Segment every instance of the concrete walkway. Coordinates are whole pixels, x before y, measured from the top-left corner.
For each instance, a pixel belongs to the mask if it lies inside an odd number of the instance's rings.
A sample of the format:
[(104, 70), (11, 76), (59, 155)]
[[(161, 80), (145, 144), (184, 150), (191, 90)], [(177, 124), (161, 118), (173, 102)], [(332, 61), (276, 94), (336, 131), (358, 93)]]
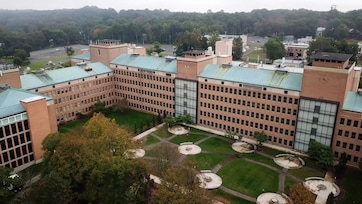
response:
[[(218, 164), (211, 170), (213, 173), (217, 173), (223, 166), (235, 159), (240, 159), (263, 166), (274, 171), (279, 173), (278, 186), (278, 193), (285, 193), (285, 181), (286, 175), (293, 179), (297, 181), (301, 182), (304, 181), (288, 173), (288, 169), (283, 168), (282, 170), (278, 169), (274, 167), (261, 162), (246, 158), (243, 158), (240, 152), (241, 158), (234, 155), (239, 153), (235, 152), (235, 154), (220, 153), (209, 151), (202, 150), (202, 153), (217, 154), (222, 154), (228, 156), (227, 158)], [(196, 128), (202, 130), (210, 132), (211, 133), (206, 133), (192, 132), (191, 130), (190, 134), (196, 134), (203, 135), (206, 137), (198, 141), (194, 144), (199, 144), (211, 138), (218, 137), (214, 135), (220, 135), (224, 136), (224, 132), (218, 131), (199, 126), (189, 125), (188, 126)], [(139, 139), (148, 136), (146, 135), (151, 135), (161, 141), (159, 142), (170, 144), (176, 147), (180, 146), (170, 142), (176, 135), (173, 135), (167, 138), (160, 137), (153, 132), (159, 128), (163, 125), (159, 125), (158, 127), (150, 129), (146, 134), (141, 134), (137, 136)], [(225, 187), (226, 186), (221, 186), (219, 189), (227, 193), (240, 198), (246, 200), (253, 202), (256, 202), (256, 198), (249, 196), (233, 190)], [(299, 155), (305, 156), (304, 154), (285, 148), (274, 145), (266, 144), (262, 144), (265, 146), (271, 148), (280, 150)], [(261, 155), (268, 158), (273, 159), (274, 157), (264, 153), (255, 151), (254, 153)], [(146, 150), (151, 150), (161, 143), (156, 144), (149, 145), (144, 148)], [(243, 140), (250, 143), (257, 144), (257, 141), (247, 138), (243, 138)], [(187, 156), (183, 155), (178, 159), (177, 163), (181, 163)], [(144, 157), (147, 159), (152, 159), (152, 157)]]

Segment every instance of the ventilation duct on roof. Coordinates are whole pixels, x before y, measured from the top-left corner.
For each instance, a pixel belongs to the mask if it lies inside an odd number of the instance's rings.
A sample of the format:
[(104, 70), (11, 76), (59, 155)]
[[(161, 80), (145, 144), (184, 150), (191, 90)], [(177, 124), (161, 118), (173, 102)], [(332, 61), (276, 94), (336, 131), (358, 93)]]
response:
[(222, 64), (221, 67), (224, 68), (231, 68), (232, 66), (232, 64)]

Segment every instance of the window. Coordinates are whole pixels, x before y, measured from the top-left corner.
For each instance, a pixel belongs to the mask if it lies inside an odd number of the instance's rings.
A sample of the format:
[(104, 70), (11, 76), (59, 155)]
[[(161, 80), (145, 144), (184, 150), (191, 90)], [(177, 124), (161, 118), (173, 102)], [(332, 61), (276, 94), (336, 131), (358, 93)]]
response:
[(316, 128), (312, 128), (311, 131), (310, 135), (311, 134), (312, 135), (316, 135), (317, 131), (317, 129)]
[(312, 123), (315, 124), (319, 123), (318, 122), (318, 118), (317, 117), (313, 117)]
[(340, 145), (340, 141), (337, 141), (336, 144), (337, 147), (341, 146)]
[(349, 149), (352, 150), (353, 150), (354, 146), (353, 144), (349, 144)]
[(340, 124), (344, 125), (345, 119), (343, 118), (340, 119)]
[(317, 106), (317, 104), (314, 108), (314, 113), (320, 113), (320, 106)]
[(351, 124), (351, 120), (349, 119), (348, 118), (346, 125), (350, 126)]

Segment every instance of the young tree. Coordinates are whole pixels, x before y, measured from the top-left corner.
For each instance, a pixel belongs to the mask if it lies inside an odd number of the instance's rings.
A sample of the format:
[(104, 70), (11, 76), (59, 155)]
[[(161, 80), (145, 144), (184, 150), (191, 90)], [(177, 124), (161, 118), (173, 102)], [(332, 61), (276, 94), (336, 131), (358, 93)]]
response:
[(280, 58), (285, 57), (286, 53), (285, 47), (284, 46), (278, 39), (274, 38), (270, 38), (264, 45), (264, 46), (266, 50), (266, 54), (269, 59), (273, 61)]
[(175, 126), (177, 123), (176, 118), (171, 115), (167, 115), (164, 119), (164, 121), (168, 126), (169, 127)]
[(208, 41), (208, 46), (211, 46), (213, 50), (215, 50), (215, 46), (217, 41), (220, 41), (220, 38), (219, 33), (215, 32), (213, 33), (212, 33)]
[(263, 144), (263, 143), (267, 141), (267, 136), (264, 131), (260, 132), (256, 131), (254, 134), (254, 136), (257, 140), (259, 142), (258, 144), (259, 148), (261, 148)]
[(164, 51), (164, 50), (165, 49), (161, 48), (161, 44), (157, 41), (153, 43), (153, 51), (157, 53), (159, 56), (160, 54), (160, 53)]
[(91, 111), (94, 113), (104, 113), (106, 110), (105, 106), (105, 102), (103, 102), (98, 100), (95, 104), (91, 106)]
[(308, 154), (310, 158), (316, 160), (316, 161), (321, 167), (325, 169), (333, 165), (333, 163), (334, 157), (333, 152), (330, 147), (324, 145), (318, 142), (314, 142), (316, 141), (310, 143), (308, 151)]
[(241, 60), (243, 52), (243, 43), (241, 38), (239, 36), (238, 38), (234, 38), (233, 40), (232, 55), (233, 60)]
[(65, 47), (65, 51), (67, 55), (69, 58), (70, 60), (71, 56), (73, 56), (74, 52), (75, 52), (73, 48), (71, 47)]

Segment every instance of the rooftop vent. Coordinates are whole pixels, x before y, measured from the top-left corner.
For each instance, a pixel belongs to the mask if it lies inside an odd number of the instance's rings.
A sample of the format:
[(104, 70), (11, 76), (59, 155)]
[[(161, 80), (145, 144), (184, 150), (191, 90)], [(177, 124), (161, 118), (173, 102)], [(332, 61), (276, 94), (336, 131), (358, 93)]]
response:
[(172, 56), (168, 56), (164, 59), (166, 59), (166, 62), (170, 62), (176, 59), (177, 58)]
[(286, 70), (276, 70), (275, 73), (280, 74), (286, 74), (289, 72)]
[(221, 67), (224, 68), (231, 68), (232, 66), (232, 64), (222, 64)]
[(32, 73), (36, 75), (40, 75), (45, 73), (45, 70), (43, 69), (39, 70), (35, 70), (30, 73)]
[(87, 66), (83, 69), (86, 71), (92, 71), (92, 68), (88, 66)]
[(10, 88), (12, 87), (8, 84), (0, 84), (0, 92), (1, 92)]

